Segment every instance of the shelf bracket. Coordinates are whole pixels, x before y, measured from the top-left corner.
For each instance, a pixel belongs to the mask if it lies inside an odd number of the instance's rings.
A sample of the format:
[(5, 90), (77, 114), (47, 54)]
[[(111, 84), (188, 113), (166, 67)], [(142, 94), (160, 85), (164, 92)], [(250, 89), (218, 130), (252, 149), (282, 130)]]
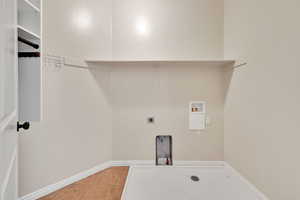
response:
[(247, 62), (243, 60), (237, 60), (234, 65), (233, 68), (234, 69), (242, 67), (248, 64), (247, 63)]
[(39, 45), (25, 39), (21, 37), (18, 37), (18, 41), (23, 43), (36, 49), (40, 48), (39, 47)]

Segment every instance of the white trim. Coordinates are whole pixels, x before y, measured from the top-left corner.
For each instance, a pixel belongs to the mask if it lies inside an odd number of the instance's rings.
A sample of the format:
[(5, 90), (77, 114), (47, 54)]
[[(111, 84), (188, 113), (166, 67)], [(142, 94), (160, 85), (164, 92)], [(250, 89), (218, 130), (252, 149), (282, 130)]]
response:
[(128, 190), (127, 189), (130, 177), (132, 176), (132, 168), (129, 168), (128, 174), (126, 180), (123, 190), (121, 196), (121, 200), (125, 199), (126, 193)]
[(154, 161), (150, 160), (128, 160), (124, 161), (111, 161), (111, 165), (114, 166), (128, 166), (143, 165), (154, 165), (155, 163)]
[(226, 169), (233, 175), (237, 177), (244, 183), (258, 196), (259, 200), (271, 200), (254, 185), (247, 179), (242, 175), (228, 163), (227, 162), (223, 162), (225, 163), (225, 169)]
[(79, 173), (68, 178), (62, 180), (58, 182), (42, 188), (34, 192), (19, 198), (19, 200), (35, 200), (47, 195), (60, 189), (73, 183), (83, 179), (94, 174), (106, 169), (110, 167), (111, 166), (111, 162), (109, 161), (95, 167), (85, 171)]
[(17, 114), (17, 110), (14, 110), (14, 111), (10, 113), (10, 114), (3, 118), (4, 119), (0, 121), (0, 133), (3, 132), (10, 123), (15, 118)]
[[(184, 161), (176, 160), (173, 162), (173, 166), (203, 166), (208, 167), (206, 166), (212, 167), (216, 167), (214, 166), (220, 167), (218, 166), (224, 167), (225, 165), (224, 161)], [(111, 161), (111, 165), (114, 166), (128, 166), (145, 165), (150, 166), (155, 165), (155, 161), (151, 160), (129, 160), (125, 161)]]
[(31, 2), (28, 0), (24, 0), (25, 4), (26, 3), (37, 12), (40, 12), (40, 9)]
[(23, 36), (24, 37), (26, 37), (26, 39), (40, 39), (40, 36), (37, 34), (31, 31), (30, 31), (24, 27), (20, 25), (17, 25), (17, 27), (19, 34)]
[(174, 164), (174, 166), (190, 166), (207, 167), (223, 167), (225, 166), (224, 161), (176, 161), (175, 159)]
[(85, 62), (94, 63), (116, 63), (131, 62), (129, 63), (136, 62), (134, 63), (143, 62), (183, 62), (204, 63), (229, 64), (234, 64), (235, 62), (235, 60), (234, 59), (230, 60), (224, 59), (192, 59), (194, 60), (188, 59), (179, 59), (175, 60), (165, 59), (122, 59), (124, 60), (116, 59), (110, 59), (92, 58), (87, 58), (86, 57)]
[(12, 172), (13, 167), (17, 157), (18, 148), (16, 147), (13, 152), (11, 159), (9, 163), (8, 169), (5, 175), (2, 187), (0, 193), (0, 197), (1, 197), (0, 199), (4, 199), (4, 195), (5, 191), (6, 191), (10, 176)]
[(29, 1), (28, 0), (24, 0), (25, 2), (37, 12), (41, 12), (41, 10), (39, 8)]

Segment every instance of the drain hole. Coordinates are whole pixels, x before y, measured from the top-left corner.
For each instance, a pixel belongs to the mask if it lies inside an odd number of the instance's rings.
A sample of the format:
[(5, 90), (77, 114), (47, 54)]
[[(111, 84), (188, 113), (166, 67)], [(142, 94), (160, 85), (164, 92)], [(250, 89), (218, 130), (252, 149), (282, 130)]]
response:
[(190, 177), (192, 181), (197, 182), (200, 180), (198, 176), (192, 176)]

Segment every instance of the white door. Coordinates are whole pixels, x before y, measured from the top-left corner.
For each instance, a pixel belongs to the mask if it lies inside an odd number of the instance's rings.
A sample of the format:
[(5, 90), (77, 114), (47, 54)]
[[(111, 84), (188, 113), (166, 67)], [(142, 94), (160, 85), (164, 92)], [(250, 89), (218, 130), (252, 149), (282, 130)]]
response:
[(0, 0), (0, 200), (17, 200), (18, 194), (17, 162), (18, 148), (18, 137), (16, 129), (17, 117), (18, 110), (17, 105), (17, 80), (18, 76), (17, 67), (17, 32), (16, 28), (17, 16), (16, 0)]

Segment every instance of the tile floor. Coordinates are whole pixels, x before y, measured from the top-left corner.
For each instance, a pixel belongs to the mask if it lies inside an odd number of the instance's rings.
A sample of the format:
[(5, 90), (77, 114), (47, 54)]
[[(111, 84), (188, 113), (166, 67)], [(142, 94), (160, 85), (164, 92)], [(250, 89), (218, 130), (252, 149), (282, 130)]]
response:
[(105, 170), (84, 179), (74, 183), (51, 194), (39, 199), (40, 200), (120, 200), (124, 185), (125, 185), (126, 179), (128, 173), (129, 167), (112, 167)]

